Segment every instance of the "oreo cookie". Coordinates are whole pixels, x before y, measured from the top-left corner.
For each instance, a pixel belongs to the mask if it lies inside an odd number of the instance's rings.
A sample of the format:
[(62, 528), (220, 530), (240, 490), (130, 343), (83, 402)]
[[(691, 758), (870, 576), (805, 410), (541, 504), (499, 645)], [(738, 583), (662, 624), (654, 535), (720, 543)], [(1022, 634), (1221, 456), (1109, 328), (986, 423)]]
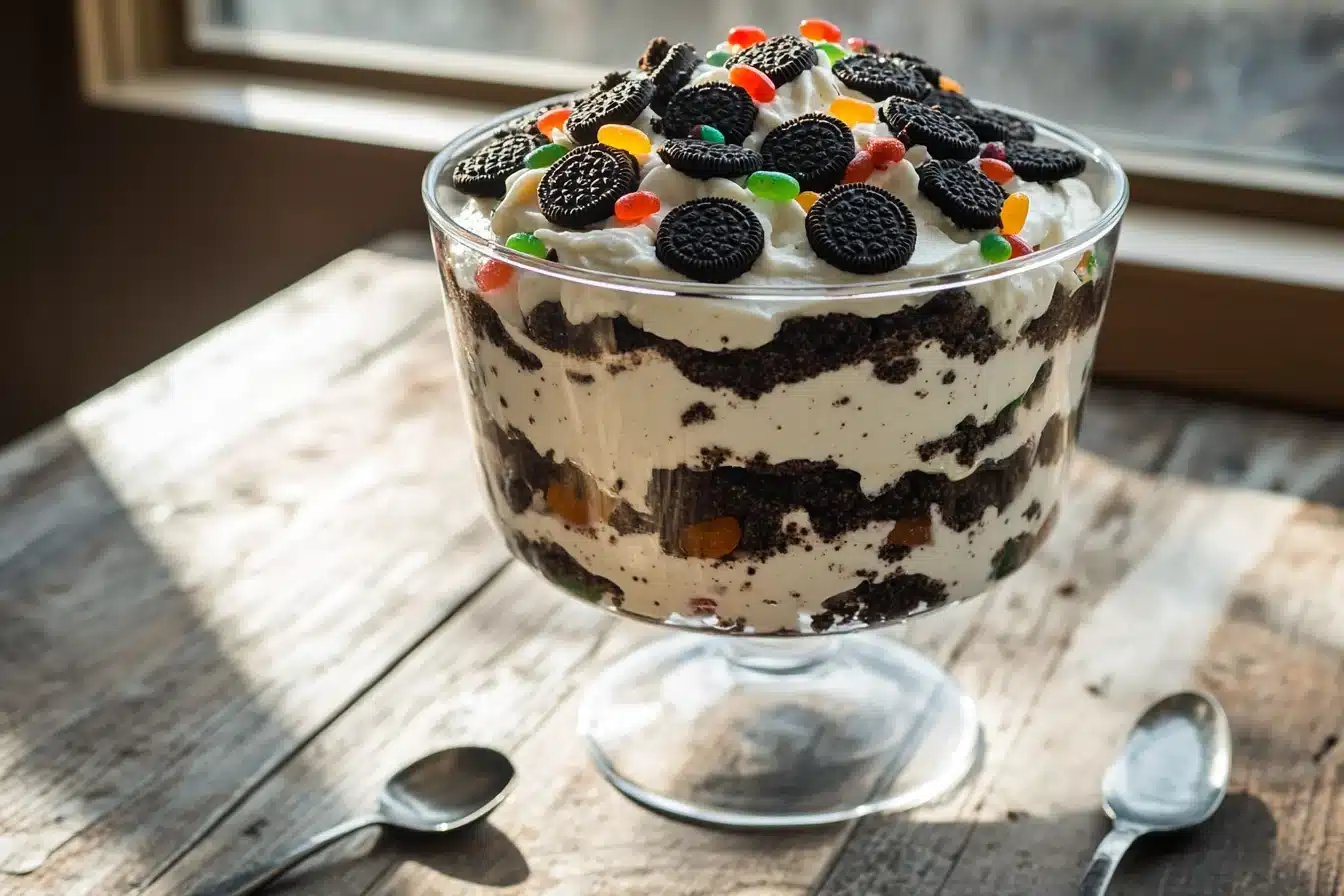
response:
[(1035, 127), (1030, 122), (1008, 113), (971, 104), (970, 110), (953, 112), (954, 116), (970, 127), (983, 142), (1014, 140), (1026, 142), (1033, 141), (1036, 135)]
[(670, 98), (689, 82), (700, 60), (693, 45), (683, 42), (670, 47), (651, 74), (655, 89), (650, 105), (656, 113), (662, 114)]
[(928, 83), (932, 87), (937, 87), (942, 74), (940, 69), (918, 56), (901, 51), (895, 51), (889, 55), (903, 65), (919, 73)]
[(725, 64), (729, 69), (736, 64), (750, 65), (768, 76), (777, 88), (788, 83), (818, 64), (817, 51), (811, 43), (797, 36), (785, 35), (770, 38), (746, 48), (729, 59)]
[(746, 176), (760, 169), (763, 163), (761, 154), (736, 144), (724, 143), (713, 143), (702, 140), (675, 138), (666, 141), (658, 148), (658, 154), (669, 166), (682, 173), (697, 179), (708, 179), (716, 177), (731, 178)]
[(892, 98), (880, 107), (880, 117), (894, 135), (908, 146), (923, 145), (933, 158), (967, 160), (975, 157), (979, 149), (979, 140), (970, 128), (949, 114), (922, 104), (899, 98)]
[(841, 270), (856, 274), (878, 274), (890, 272), (906, 264), (913, 253), (917, 237), (916, 222), (908, 207), (897, 197), (875, 186), (855, 183), (841, 185), (823, 194), (807, 213), (805, 225), (808, 241), (819, 257)]
[(660, 128), (667, 137), (687, 137), (696, 125), (710, 125), (723, 133), (726, 142), (740, 144), (752, 131), (759, 110), (748, 92), (738, 85), (722, 82), (709, 82), (681, 89), (672, 96), (664, 110)]
[(501, 198), (506, 194), (506, 181), (508, 177), (525, 166), (526, 156), (535, 148), (550, 141), (540, 136), (527, 133), (508, 133), (484, 145), (472, 155), (458, 162), (453, 169), (451, 177), (453, 186), (462, 193), (480, 197)]
[(1006, 160), (1016, 174), (1025, 181), (1043, 183), (1052, 183), (1082, 174), (1086, 166), (1085, 157), (1073, 150), (1047, 147), (1019, 141), (1004, 142)]
[(990, 229), (999, 225), (1001, 209), (1008, 195), (999, 185), (972, 166), (956, 161), (938, 161), (934, 160), (919, 166), (919, 191), (959, 227), (965, 229)]
[(662, 220), (656, 237), (655, 248), (657, 258), (670, 269), (701, 282), (726, 283), (746, 273), (764, 250), (764, 230), (754, 212), (740, 201), (724, 198), (706, 198), (687, 202), (671, 210)]
[(627, 69), (610, 71), (596, 82), (590, 86), (588, 94), (591, 95), (606, 91), (617, 85), (631, 78), (636, 73)]
[(799, 182), (800, 190), (822, 192), (840, 183), (850, 162), (854, 159), (857, 150), (851, 129), (842, 121), (824, 113), (809, 113), (785, 122), (767, 133), (762, 143), (760, 152), (766, 169), (791, 175)]
[(649, 106), (655, 91), (654, 81), (643, 75), (636, 75), (619, 81), (606, 89), (599, 90), (576, 102), (572, 114), (566, 124), (566, 130), (577, 144), (596, 143), (598, 130), (605, 124), (630, 124)]
[(890, 57), (874, 55), (851, 55), (834, 63), (832, 71), (841, 83), (875, 101), (879, 101), (895, 96), (919, 101), (930, 92), (930, 85), (920, 73)]
[(932, 89), (922, 100), (924, 105), (937, 108), (950, 115), (973, 114), (980, 109), (969, 99), (963, 95), (955, 92), (939, 89)]
[(538, 187), (539, 207), (546, 219), (557, 226), (581, 228), (604, 221), (614, 213), (616, 201), (622, 196), (638, 189), (639, 167), (637, 160), (629, 153), (600, 144), (587, 144), (576, 147), (548, 168)]

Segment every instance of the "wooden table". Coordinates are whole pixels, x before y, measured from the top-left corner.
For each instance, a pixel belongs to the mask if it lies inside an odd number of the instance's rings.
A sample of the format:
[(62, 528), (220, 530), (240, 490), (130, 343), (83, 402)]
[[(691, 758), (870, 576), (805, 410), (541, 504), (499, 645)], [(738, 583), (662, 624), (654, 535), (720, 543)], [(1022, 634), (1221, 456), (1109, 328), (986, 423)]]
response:
[(1066, 512), (1044, 556), (990, 598), (914, 624), (900, 634), (937, 655), (980, 702), (988, 745), (982, 771), (947, 804), (822, 831), (766, 835), (711, 831), (667, 820), (629, 803), (597, 778), (573, 733), (577, 695), (593, 673), (651, 633), (556, 595), (509, 558), (481, 515), (432, 266), (417, 235), (351, 254), (0, 455), (0, 894), (183, 894), (371, 804), (379, 780), (406, 761), (436, 746), (472, 740), (508, 749), (523, 773), (516, 792), (485, 826), (440, 840), (354, 838), (283, 891), (308, 894), (711, 894), (715, 896), (1069, 894), (1105, 824), (1096, 807), (1100, 774), (1133, 716), (1161, 692), (1196, 683), (1223, 698), (1237, 731), (1232, 794), (1216, 819), (1192, 837), (1141, 846), (1115, 883), (1115, 894), (1337, 895), (1344, 883), (1344, 514), (1344, 424), (1100, 388), (1091, 400)]

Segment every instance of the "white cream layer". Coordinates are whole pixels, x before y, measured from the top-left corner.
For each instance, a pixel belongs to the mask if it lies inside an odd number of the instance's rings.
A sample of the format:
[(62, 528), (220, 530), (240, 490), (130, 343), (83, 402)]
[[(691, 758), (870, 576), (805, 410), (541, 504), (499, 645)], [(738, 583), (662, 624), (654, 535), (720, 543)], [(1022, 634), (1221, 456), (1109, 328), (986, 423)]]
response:
[[(868, 362), (824, 373), (799, 383), (781, 385), (753, 401), (692, 383), (664, 356), (650, 351), (589, 361), (549, 351), (506, 322), (510, 336), (542, 361), (541, 370), (525, 370), (489, 341), (478, 340), (479, 363), (486, 372), (487, 393), (477, 398), (500, 427), (520, 430), (538, 451), (575, 464), (612, 495), (618, 493), (640, 511), (648, 511), (644, 496), (653, 470), (700, 465), (702, 449), (727, 448), (734, 466), (764, 452), (773, 463), (792, 459), (830, 460), (861, 475), (863, 490), (871, 496), (909, 470), (923, 470), (961, 479), (972, 471), (949, 452), (921, 460), (919, 445), (950, 435), (969, 414), (982, 426), (1031, 386), (1043, 362), (1054, 361), (1047, 389), (1032, 406), (1018, 408), (1015, 428), (980, 451), (981, 458), (1005, 458), (1042, 429), (1050, 415), (1079, 403), (1096, 330), (1049, 350), (1020, 342), (1000, 350), (982, 366), (971, 357), (947, 358), (937, 343), (926, 343), (913, 354), (920, 361), (917, 373), (899, 385), (876, 379)], [(698, 402), (713, 409), (713, 420), (682, 425), (682, 414)], [(607, 369), (612, 362), (626, 368), (615, 374)]]

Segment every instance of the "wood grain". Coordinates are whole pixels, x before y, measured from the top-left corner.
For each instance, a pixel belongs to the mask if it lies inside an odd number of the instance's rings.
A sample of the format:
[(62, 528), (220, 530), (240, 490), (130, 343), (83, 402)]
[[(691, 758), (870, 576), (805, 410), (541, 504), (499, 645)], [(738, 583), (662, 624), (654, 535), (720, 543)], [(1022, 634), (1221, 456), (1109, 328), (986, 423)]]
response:
[(425, 265), (366, 255), (347, 260), (225, 332), (93, 403), (4, 458), (1, 525), (6, 553), (0, 575), (0, 868), (32, 876), (0, 881), (0, 892), (123, 893), (167, 864), (300, 745), (342, 711), (501, 566), (504, 556), (475, 496), (463, 421), (451, 396), (453, 370)]
[(1143, 846), (1122, 869), (1114, 893), (1339, 896), (1344, 871), (1344, 515), (1295, 498), (1344, 501), (1344, 423), (1122, 390), (1095, 390), (1063, 514), (1040, 558), (987, 597), (889, 632), (940, 658), (978, 701), (987, 739), (982, 766), (970, 783), (939, 806), (809, 833), (747, 834), (686, 826), (638, 808), (600, 780), (573, 731), (582, 687), (600, 667), (657, 633), (564, 599), (506, 556), (482, 515), (431, 266), (419, 240), (349, 257), (0, 456), (0, 870), (0, 894), (185, 894), (369, 805), (382, 778), (408, 760), (445, 743), (475, 741), (507, 748), (523, 773), (516, 791), (485, 826), (441, 840), (366, 836), (338, 846), (284, 888), (283, 893), (725, 896), (1069, 893), (1105, 823), (1096, 807), (1099, 775), (1134, 715), (1159, 692), (1195, 683), (1219, 693), (1235, 721), (1239, 759), (1227, 808), (1194, 839)]

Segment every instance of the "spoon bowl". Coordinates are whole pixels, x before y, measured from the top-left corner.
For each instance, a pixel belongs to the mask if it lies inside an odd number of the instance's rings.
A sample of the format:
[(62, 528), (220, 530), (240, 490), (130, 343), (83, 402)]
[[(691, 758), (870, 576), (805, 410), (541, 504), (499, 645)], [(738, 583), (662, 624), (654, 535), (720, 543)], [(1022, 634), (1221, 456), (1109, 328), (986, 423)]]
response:
[(379, 810), (389, 824), (412, 831), (426, 833), (442, 833), (473, 823), (493, 811), (507, 796), (515, 779), (515, 770), (508, 758), (498, 751), (483, 747), (458, 747), (423, 757), (400, 771), (387, 782), (379, 799)]
[(1148, 832), (1169, 832), (1204, 823), (1216, 811), (1225, 796), (1230, 768), (1231, 742), (1230, 724), (1220, 705), (1211, 696), (1196, 692), (1183, 692), (1166, 697), (1148, 709), (1135, 724), (1122, 751), (1116, 757), (1103, 779), (1104, 811), (1118, 823), (1140, 824)]
[(292, 868), (324, 848), (353, 833), (376, 826), (421, 833), (443, 833), (467, 826), (486, 817), (507, 797), (517, 777), (513, 766), (504, 754), (486, 747), (464, 746), (447, 749), (425, 756), (398, 772), (386, 782), (378, 800), (378, 814), (355, 818), (314, 836), (283, 856), (198, 892), (195, 896), (247, 896), (260, 892)]
[(1131, 729), (1124, 746), (1105, 773), (1102, 788), (1104, 809), (1115, 825), (1098, 848), (1079, 888), (1082, 896), (1102, 896), (1127, 848), (1141, 835), (1181, 830), (1205, 822), (1222, 803), (1228, 786), (1232, 739), (1228, 718), (1216, 699), (1209, 694), (1191, 691), (1170, 695), (1147, 709)]

